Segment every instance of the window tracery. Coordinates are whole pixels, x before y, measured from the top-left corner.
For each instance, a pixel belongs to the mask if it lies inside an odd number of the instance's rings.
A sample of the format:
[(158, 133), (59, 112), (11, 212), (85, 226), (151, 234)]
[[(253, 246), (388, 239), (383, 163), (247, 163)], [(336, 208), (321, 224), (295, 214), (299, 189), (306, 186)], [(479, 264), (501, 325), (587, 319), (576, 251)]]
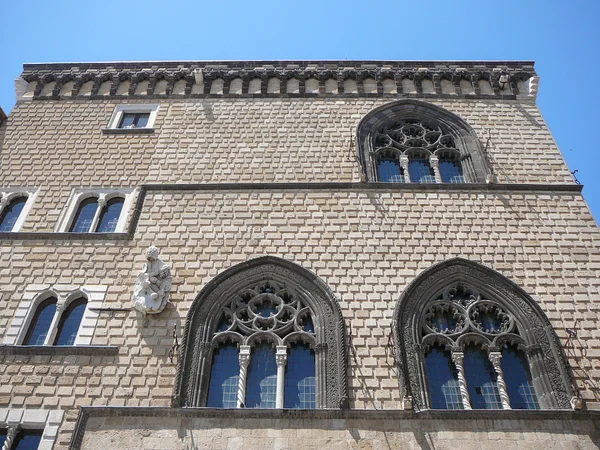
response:
[[(306, 388), (314, 385), (315, 373), (305, 369), (307, 365), (314, 367), (314, 346), (316, 342), (311, 311), (293, 292), (274, 282), (268, 281), (242, 291), (232, 297), (221, 309), (217, 327), (212, 337), (215, 350), (211, 372), (210, 406), (223, 407), (230, 404), (229, 400), (232, 377), (238, 377), (238, 400), (235, 407), (281, 408), (284, 404), (284, 396), (299, 398), (302, 389), (302, 400), (294, 403), (299, 408), (316, 405), (315, 391)], [(304, 371), (294, 362), (288, 366), (288, 348), (299, 343), (309, 346), (308, 354), (313, 356), (303, 355), (305, 362)], [(235, 364), (230, 350), (230, 355), (225, 364), (221, 348), (229, 349), (232, 342), (237, 343), (244, 352), (237, 366), (248, 365), (247, 371), (235, 373), (232, 368)], [(294, 346), (293, 352), (294, 358), (298, 358), (298, 347)], [(223, 392), (220, 399), (214, 392), (219, 389)], [(213, 380), (222, 380), (220, 388)], [(224, 376), (224, 372), (229, 372), (229, 377)], [(239, 387), (245, 385), (245, 390)], [(249, 358), (242, 357), (249, 354)]]
[(535, 302), (513, 283), (492, 270), (459, 258), (455, 258), (432, 267), (409, 286), (398, 303), (395, 314), (395, 335), (403, 395), (412, 402), (417, 409), (536, 409), (570, 408), (573, 396), (572, 383), (556, 337), (551, 330), (550, 324)]
[(174, 405), (182, 406), (285, 408), (346, 408), (347, 404), (345, 336), (344, 323), (338, 303), (326, 285), (313, 274), (290, 262), (274, 257), (262, 257), (234, 266), (213, 279), (199, 294), (189, 311), (183, 338), (175, 388)]
[(473, 130), (458, 117), (443, 109), (423, 101), (405, 99), (382, 106), (370, 112), (359, 124), (357, 132), (359, 155), (368, 181), (411, 183), (453, 183), (484, 182), (487, 171), (487, 164), (484, 159), (482, 150)]

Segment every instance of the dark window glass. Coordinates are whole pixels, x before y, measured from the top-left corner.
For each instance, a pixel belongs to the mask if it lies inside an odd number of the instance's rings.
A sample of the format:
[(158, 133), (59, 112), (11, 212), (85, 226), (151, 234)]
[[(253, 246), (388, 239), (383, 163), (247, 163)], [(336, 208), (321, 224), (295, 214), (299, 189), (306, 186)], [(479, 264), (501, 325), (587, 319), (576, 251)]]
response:
[(41, 441), (43, 430), (21, 430), (17, 435), (10, 450), (37, 450)]
[(22, 211), (27, 199), (26, 197), (17, 197), (10, 201), (10, 203), (4, 208), (0, 217), (0, 232), (11, 232)]
[(465, 183), (461, 165), (457, 158), (453, 156), (443, 156), (439, 158), (439, 169), (441, 177), (443, 183)]
[(106, 233), (115, 232), (117, 225), (122, 209), (124, 201), (122, 197), (115, 197), (106, 202), (106, 203), (102, 209), (99, 219), (97, 228), (96, 232), (102, 232)]
[(378, 181), (383, 182), (405, 182), (403, 172), (398, 159), (392, 156), (383, 156), (378, 159), (377, 166), (377, 171)]
[(249, 366), (246, 395), (246, 406), (250, 408), (275, 408), (276, 404), (276, 383), (277, 373), (275, 354), (275, 350), (271, 344), (265, 342), (253, 347)]
[(119, 123), (119, 128), (145, 128), (148, 122), (150, 114), (148, 113), (123, 113), (120, 124)]
[(284, 408), (290, 408), (311, 409), (316, 407), (315, 357), (309, 345), (303, 344), (293, 344), (290, 349), (287, 361), (285, 375), (285, 383)]
[(497, 376), (492, 364), (489, 360), (485, 351), (478, 347), (473, 346), (469, 346), (465, 349), (464, 356), (464, 363), (465, 377), (471, 405), (473, 409), (502, 409), (502, 405), (497, 385)]
[(314, 324), (310, 315), (306, 316), (300, 320), (300, 324), (302, 328), (302, 330), (310, 333), (314, 333)]
[(85, 298), (73, 300), (62, 314), (59, 323), (55, 340), (53, 345), (73, 345), (86, 307), (87, 301)]
[(539, 409), (539, 403), (534, 388), (526, 356), (523, 352), (513, 347), (510, 347), (502, 350), (501, 364), (503, 371), (510, 403), (512, 409)]
[(22, 345), (43, 345), (51, 325), (56, 309), (56, 298), (50, 298), (40, 303), (35, 313), (24, 341)]
[(239, 361), (238, 350), (235, 344), (228, 344), (220, 346), (214, 350), (212, 363), (210, 383), (208, 393), (207, 406), (221, 408), (236, 408), (237, 404), (237, 395), (239, 380)]
[(4, 429), (0, 429), (0, 447), (1, 449), (6, 440), (8, 430)]
[(457, 372), (455, 367), (448, 352), (435, 345), (425, 356), (425, 364), (431, 404), (432, 409), (463, 409), (463, 405), (459, 387)]
[(70, 228), (69, 232), (75, 232), (86, 233), (91, 231), (91, 227), (97, 208), (97, 198), (91, 197), (84, 200), (80, 202), (78, 209), (72, 224)]
[(414, 157), (409, 159), (409, 174), (411, 182), (420, 183), (435, 183), (435, 176), (433, 170), (430, 166), (428, 160), (423, 158), (416, 158)]

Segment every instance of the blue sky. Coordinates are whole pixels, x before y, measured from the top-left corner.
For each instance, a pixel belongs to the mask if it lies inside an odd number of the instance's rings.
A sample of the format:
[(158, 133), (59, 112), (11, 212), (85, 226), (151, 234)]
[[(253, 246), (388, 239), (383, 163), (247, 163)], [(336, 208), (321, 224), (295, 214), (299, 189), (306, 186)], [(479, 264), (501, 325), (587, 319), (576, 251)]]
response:
[(578, 170), (577, 177), (585, 186), (584, 195), (596, 219), (600, 219), (599, 139), (596, 134), (599, 123), (600, 87), (597, 80), (600, 69), (600, 0), (577, 0), (570, 2), (552, 0), (492, 1), (450, 0), (410, 1), (314, 1), (292, 2), (219, 0), (170, 2), (149, 0), (133, 2), (106, 0), (102, 2), (19, 0), (0, 0), (0, 27), (3, 44), (0, 59), (0, 106), (8, 113), (15, 103), (13, 81), (19, 74), (23, 62), (109, 61), (120, 60), (314, 59), (476, 60), (534, 60), (541, 79), (538, 104), (571, 170)]

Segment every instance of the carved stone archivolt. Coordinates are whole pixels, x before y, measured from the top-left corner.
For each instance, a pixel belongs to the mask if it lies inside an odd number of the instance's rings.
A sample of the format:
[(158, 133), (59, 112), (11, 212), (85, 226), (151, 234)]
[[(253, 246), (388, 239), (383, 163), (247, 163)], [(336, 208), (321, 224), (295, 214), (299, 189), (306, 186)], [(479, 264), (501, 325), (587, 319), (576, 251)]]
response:
[[(261, 257), (233, 267), (214, 278), (198, 295), (191, 307), (187, 317), (180, 354), (174, 397), (174, 406), (204, 406), (206, 402), (213, 350), (223, 341), (237, 342), (243, 351), (249, 352), (250, 345), (261, 340), (271, 341), (277, 348), (279, 360), (285, 356), (281, 349), (293, 342), (300, 341), (309, 344), (315, 352), (317, 407), (338, 408), (347, 406), (345, 327), (339, 304), (327, 286), (315, 275), (295, 264), (275, 257)], [(243, 405), (243, 398), (237, 403)]]
[[(468, 343), (475, 343), (489, 352), (489, 357), (498, 376), (500, 397), (504, 408), (510, 408), (500, 362), (500, 348), (505, 344), (516, 345), (526, 353), (540, 406), (545, 409), (570, 409), (573, 392), (573, 383), (557, 337), (544, 313), (533, 299), (513, 282), (491, 269), (476, 263), (460, 258), (455, 258), (436, 265), (425, 271), (410, 284), (400, 298), (394, 313), (394, 335), (401, 388), (404, 397), (412, 397), (415, 410), (429, 409), (429, 403), (424, 366), (424, 356), (430, 345), (440, 344), (451, 350), (459, 378), (459, 387), (464, 387), (464, 380), (460, 384), (462, 350)], [(469, 406), (466, 390), (461, 389), (465, 409)]]

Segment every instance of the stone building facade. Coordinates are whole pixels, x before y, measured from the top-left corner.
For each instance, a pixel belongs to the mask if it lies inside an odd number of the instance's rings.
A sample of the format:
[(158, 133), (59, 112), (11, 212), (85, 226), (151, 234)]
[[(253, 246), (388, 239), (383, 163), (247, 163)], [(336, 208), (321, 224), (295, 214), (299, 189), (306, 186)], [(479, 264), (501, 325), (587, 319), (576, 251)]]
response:
[[(28, 439), (45, 449), (338, 448), (516, 448), (597, 449), (600, 365), (599, 297), (600, 233), (536, 105), (538, 77), (531, 62), (271, 61), (185, 62), (26, 64), (16, 84), (17, 102), (7, 119), (0, 114), (0, 426), (5, 449), (16, 448)], [(290, 397), (301, 384), (304, 390), (295, 404)]]

